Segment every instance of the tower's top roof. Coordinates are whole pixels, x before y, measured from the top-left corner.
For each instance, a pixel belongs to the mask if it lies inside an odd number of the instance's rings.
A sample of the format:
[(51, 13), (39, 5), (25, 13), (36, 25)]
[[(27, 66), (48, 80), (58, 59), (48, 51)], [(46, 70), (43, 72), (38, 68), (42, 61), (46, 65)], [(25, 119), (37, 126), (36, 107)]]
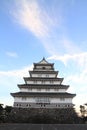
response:
[(49, 65), (53, 65), (55, 63), (49, 63), (43, 56), (43, 58), (40, 62), (36, 63), (33, 64), (37, 65), (35, 64), (40, 64), (43, 65), (41, 64)]
[(40, 64), (48, 64), (48, 63), (44, 57), (43, 58), (39, 63)]

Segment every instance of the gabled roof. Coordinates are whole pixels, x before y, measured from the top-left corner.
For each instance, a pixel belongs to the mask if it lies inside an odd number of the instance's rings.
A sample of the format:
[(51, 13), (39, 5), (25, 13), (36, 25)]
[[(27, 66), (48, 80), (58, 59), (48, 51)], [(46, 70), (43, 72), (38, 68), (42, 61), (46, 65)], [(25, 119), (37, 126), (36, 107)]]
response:
[(36, 63), (33, 64), (36, 65), (44, 65), (42, 64), (47, 65), (54, 65), (54, 63), (49, 63), (43, 56), (43, 58), (40, 62)]
[(44, 71), (41, 70), (37, 71), (29, 71), (30, 74), (58, 74), (58, 71)]
[(69, 85), (65, 85), (61, 84), (57, 85), (58, 84), (18, 84), (18, 87), (21, 88), (26, 88), (24, 89), (28, 88), (32, 88), (33, 89), (34, 88), (39, 89), (43, 88), (41, 89), (56, 89), (54, 88), (61, 89), (68, 89), (69, 87)]
[(60, 78), (58, 77), (54, 78), (50, 77), (23, 77), (24, 79), (24, 81), (44, 81), (42, 80), (47, 81), (61, 81), (62, 82), (64, 78)]
[(51, 97), (55, 98), (53, 97), (66, 98), (74, 98), (72, 97), (76, 96), (76, 94), (66, 93), (68, 92), (62, 93), (54, 93), (50, 92), (52, 93), (48, 92), (47, 93), (41, 92), (19, 92), (15, 93), (11, 93), (11, 95), (14, 97), (45, 97), (43, 96), (47, 97)]
[(40, 64), (49, 64), (44, 57), (43, 58), (39, 63)]

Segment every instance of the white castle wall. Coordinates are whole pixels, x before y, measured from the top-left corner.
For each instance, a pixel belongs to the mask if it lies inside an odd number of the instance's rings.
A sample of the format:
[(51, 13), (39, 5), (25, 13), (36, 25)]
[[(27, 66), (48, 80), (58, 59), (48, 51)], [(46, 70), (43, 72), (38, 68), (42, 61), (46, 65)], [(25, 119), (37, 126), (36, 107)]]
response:
[(31, 98), (26, 97), (28, 98), (16, 97), (14, 98), (14, 102), (19, 102), (17, 103), (23, 102), (27, 103), (25, 102), (29, 103), (27, 102), (32, 103), (39, 103), (40, 102), (45, 103), (49, 102), (47, 103), (72, 103), (72, 99), (70, 98), (46, 98), (48, 99), (44, 98), (35, 98), (31, 97)]
[(45, 67), (44, 71), (46, 68), (46, 70), (49, 69), (51, 69), (51, 66), (43, 66), (45, 65), (41, 66), (37, 65), (39, 66), (36, 66), (36, 69), (40, 70), (39, 69), (43, 70), (43, 67)]
[(53, 85), (57, 84), (61, 84), (61, 81), (26, 81), (27, 84), (55, 84)]
[(35, 99), (33, 98), (27, 98), (23, 97), (25, 98), (19, 97), (15, 97), (14, 100), (14, 102), (26, 102), (35, 103)]
[(72, 98), (52, 98), (51, 101), (51, 103), (72, 103)]
[(31, 77), (46, 77), (55, 78), (56, 76), (56, 74), (31, 74)]
[(62, 93), (66, 91), (66, 89), (33, 89), (21, 88), (20, 91), (23, 92), (61, 92)]

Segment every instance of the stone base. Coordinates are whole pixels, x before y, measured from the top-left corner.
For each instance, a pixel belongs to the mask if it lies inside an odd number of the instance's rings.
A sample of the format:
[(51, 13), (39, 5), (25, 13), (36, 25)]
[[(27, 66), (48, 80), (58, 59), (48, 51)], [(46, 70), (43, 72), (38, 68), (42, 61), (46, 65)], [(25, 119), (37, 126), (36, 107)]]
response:
[(75, 111), (73, 108), (59, 109), (47, 109), (39, 108), (41, 109), (32, 108), (34, 109), (24, 108), (13, 108), (9, 116), (9, 119), (8, 120), (12, 122), (19, 123), (37, 123), (41, 124), (40, 123), (44, 124), (48, 123), (46, 124), (50, 124), (54, 123), (52, 124), (65, 123), (63, 124), (79, 123), (80, 120)]

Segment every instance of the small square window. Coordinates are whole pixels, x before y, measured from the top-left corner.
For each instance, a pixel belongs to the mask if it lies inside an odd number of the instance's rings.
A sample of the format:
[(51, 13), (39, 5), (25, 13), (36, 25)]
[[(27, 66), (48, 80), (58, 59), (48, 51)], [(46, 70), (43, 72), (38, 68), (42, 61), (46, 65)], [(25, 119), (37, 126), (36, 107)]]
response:
[(50, 84), (53, 84), (53, 81), (50, 81)]
[(37, 89), (37, 91), (41, 91), (41, 89)]
[(34, 81), (34, 84), (37, 84), (37, 81)]
[(56, 91), (59, 91), (59, 89), (57, 88), (53, 89)]
[(38, 74), (38, 77), (42, 77), (42, 74)]
[(50, 91), (50, 89), (46, 89), (46, 91)]
[(66, 99), (64, 98), (60, 98), (61, 101), (64, 101)]
[(49, 77), (49, 74), (46, 74), (46, 77)]
[(42, 69), (45, 69), (45, 67), (42, 67)]
[(42, 81), (42, 84), (45, 84), (45, 81)]

